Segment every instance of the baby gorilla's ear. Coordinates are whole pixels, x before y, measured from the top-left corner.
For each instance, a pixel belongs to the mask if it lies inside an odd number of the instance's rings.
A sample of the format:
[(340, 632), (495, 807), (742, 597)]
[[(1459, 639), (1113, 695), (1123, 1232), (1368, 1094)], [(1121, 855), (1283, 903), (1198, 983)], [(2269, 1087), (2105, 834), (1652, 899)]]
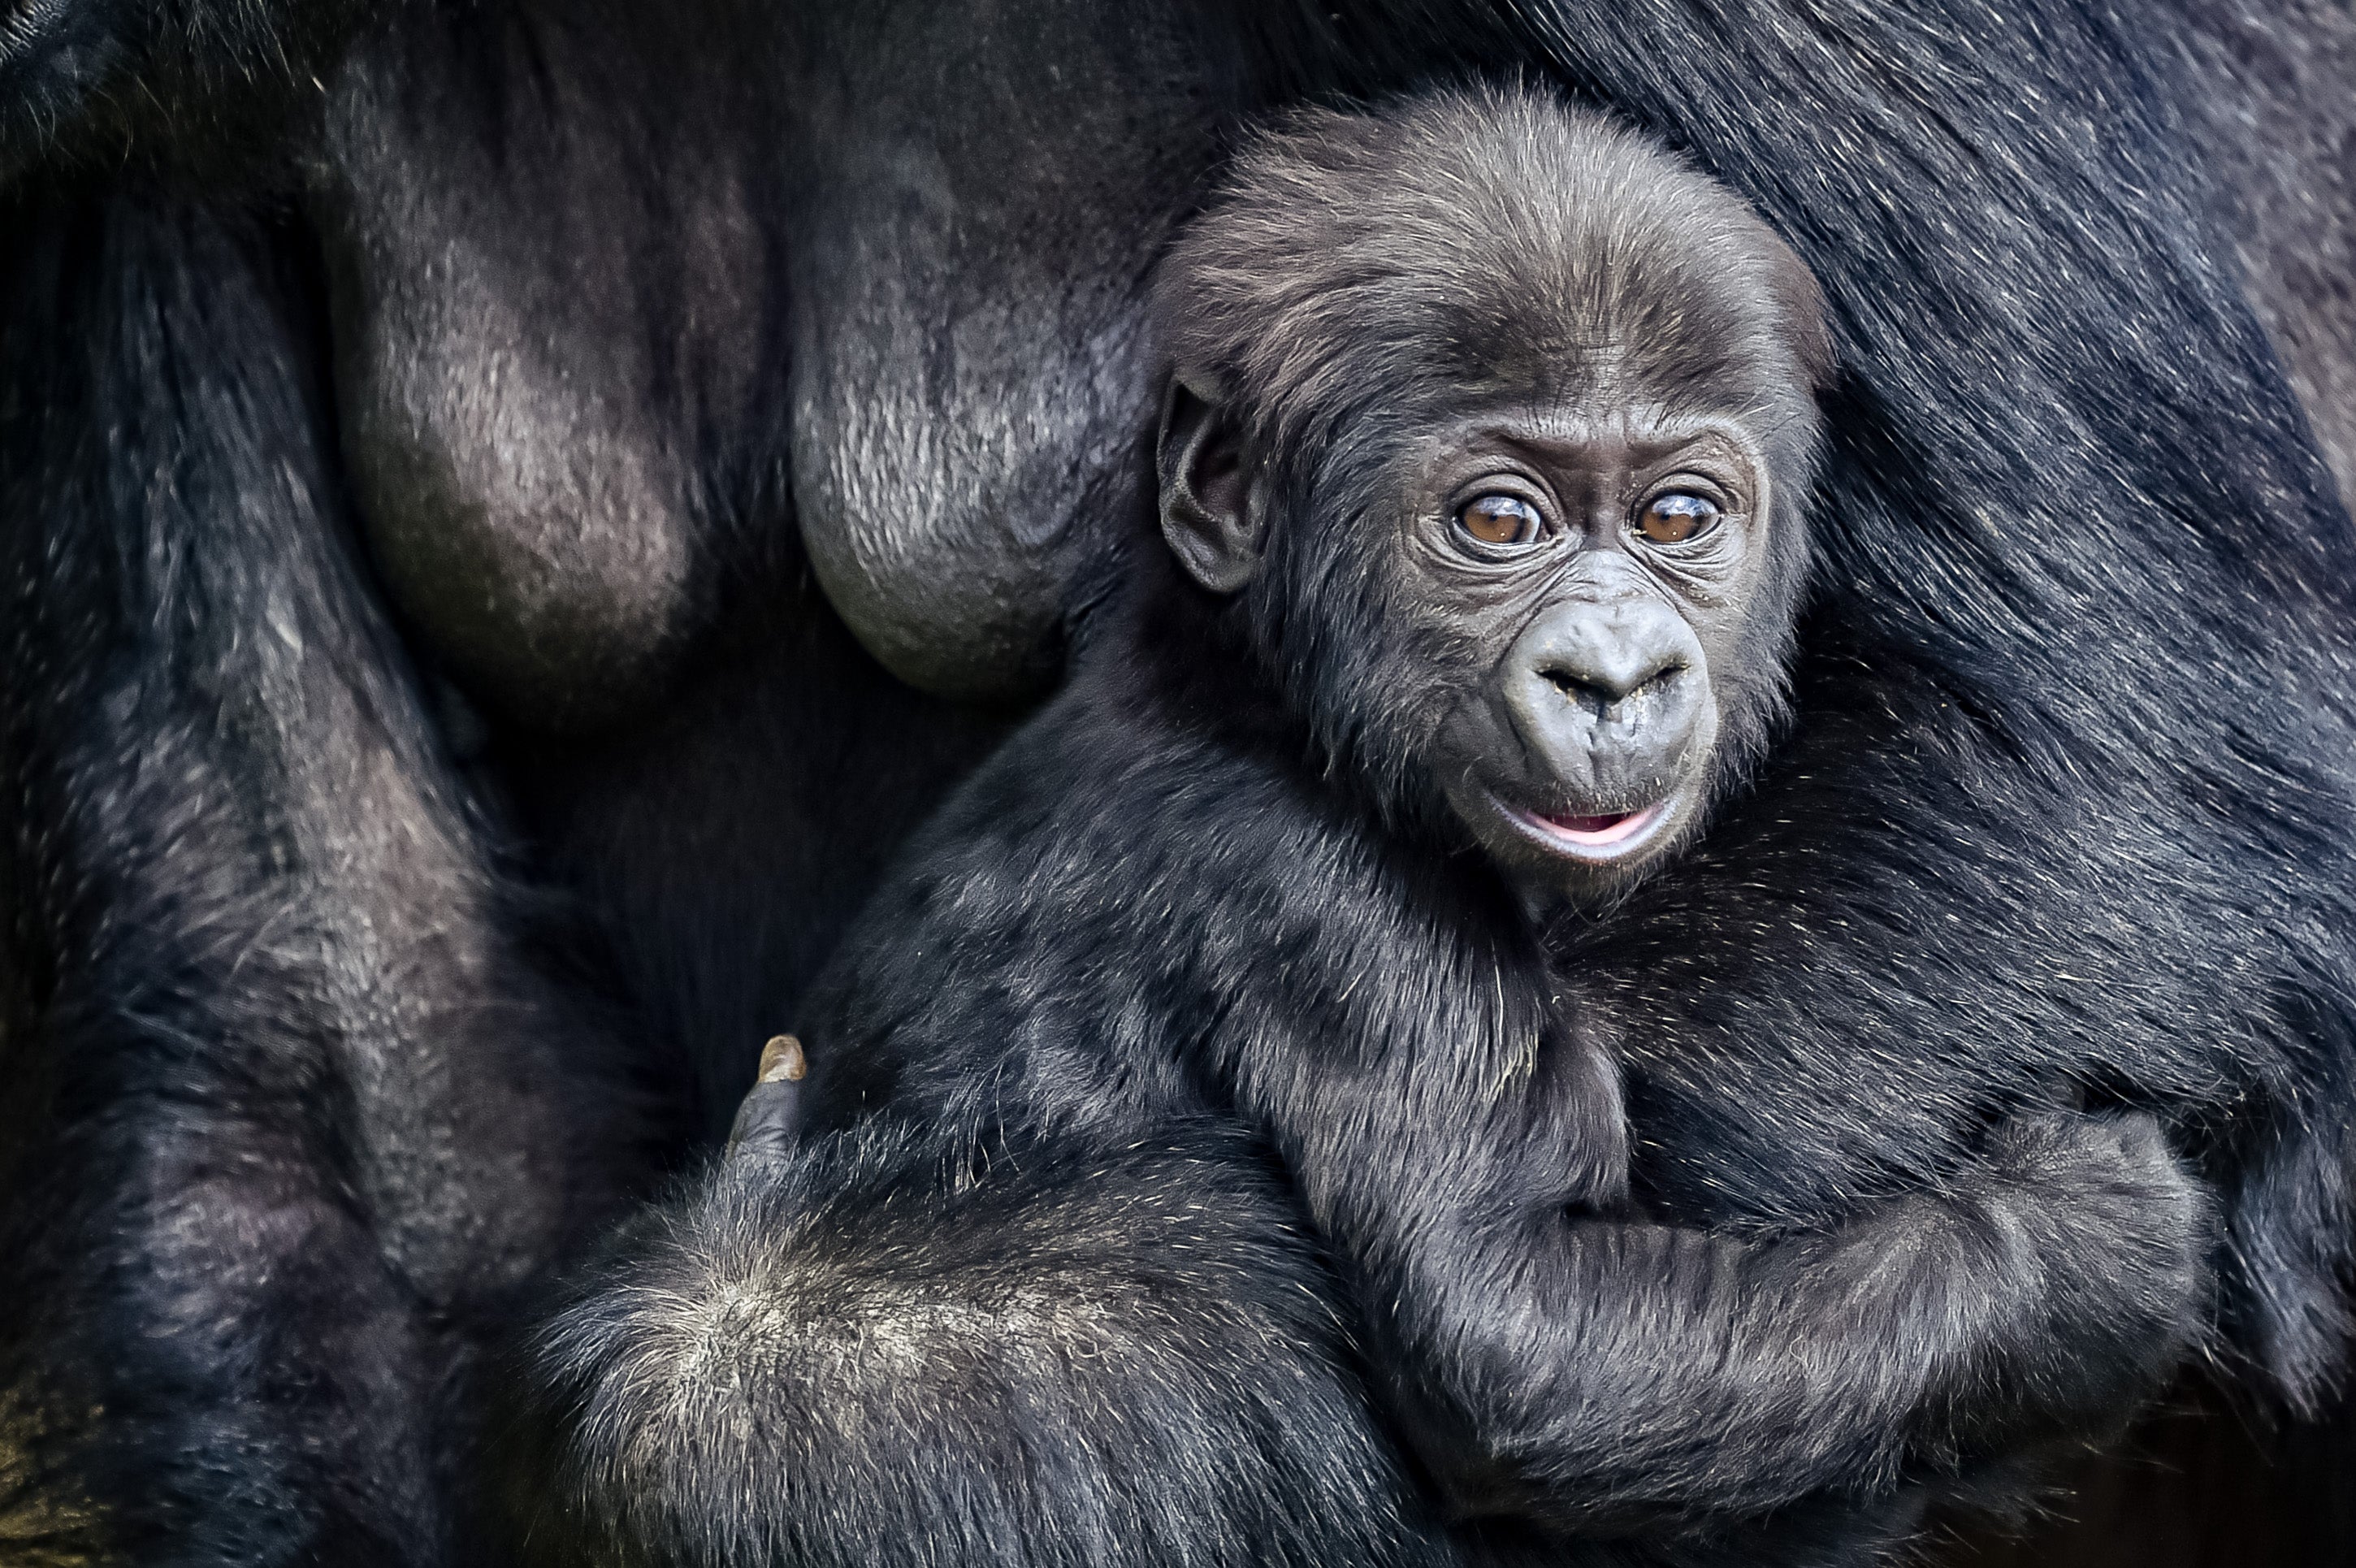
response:
[(1187, 572), (1206, 589), (1222, 594), (1237, 592), (1253, 579), (1260, 564), (1260, 535), (1250, 515), (1249, 486), (1239, 434), (1222, 403), (1198, 381), (1182, 375), (1173, 377), (1164, 403), (1158, 453), (1161, 523), (1166, 541)]

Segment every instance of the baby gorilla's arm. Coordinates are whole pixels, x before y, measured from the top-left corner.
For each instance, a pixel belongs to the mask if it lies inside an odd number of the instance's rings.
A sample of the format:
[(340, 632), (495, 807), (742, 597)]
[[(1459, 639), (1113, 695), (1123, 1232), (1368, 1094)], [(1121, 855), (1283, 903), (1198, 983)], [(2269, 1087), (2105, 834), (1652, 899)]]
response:
[(1398, 1304), (1379, 1326), (1411, 1439), (1462, 1512), (1526, 1517), (1582, 1534), (1699, 1532), (1818, 1495), (1874, 1496), (1926, 1471), (1950, 1471), (2042, 1441), (2097, 1432), (2156, 1388), (2198, 1331), (2205, 1294), (2210, 1205), (2147, 1117), (2051, 1113), (2003, 1127), (1984, 1162), (1945, 1187), (1877, 1203), (1837, 1233), (1763, 1242), (1652, 1225), (1558, 1218), (1516, 1231), (1458, 1228), (1451, 1241), (1402, 1245), (1368, 1299)]

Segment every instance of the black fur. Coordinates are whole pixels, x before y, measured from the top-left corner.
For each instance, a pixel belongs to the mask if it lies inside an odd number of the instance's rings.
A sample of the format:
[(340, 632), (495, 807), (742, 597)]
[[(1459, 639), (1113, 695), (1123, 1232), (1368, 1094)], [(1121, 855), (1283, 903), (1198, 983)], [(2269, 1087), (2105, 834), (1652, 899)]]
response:
[(8, 216), (38, 238), (0, 265), (0, 558), (10, 680), (0, 691), (0, 751), (21, 812), (5, 860), (14, 973), (6, 1249), (13, 1275), (0, 1310), (5, 1538), (30, 1560), (270, 1561), (322, 1552), (348, 1563), (402, 1562), (452, 1551), (456, 1480), (471, 1459), (476, 1361), (552, 1254), (616, 1209), (646, 1113), (612, 1066), (603, 1010), (536, 969), (528, 950), (533, 913), (509, 897), (489, 832), (432, 734), (406, 660), (364, 584), (321, 447), (308, 281), (262, 228), (163, 205), (14, 203)]
[[(2220, 1193), (2226, 1363), (2308, 1405), (2329, 1390), (2348, 1236), (2347, 524), (2204, 209), (2204, 161), (2246, 155), (2239, 123), (2179, 124), (2198, 91), (2177, 5), (1497, 5), (1480, 0), (1254, 5), (399, 5), (359, 21), (343, 6), (34, 1), (0, 18), (0, 260), (6, 267), (0, 523), (9, 575), (5, 992), (8, 1552), (114, 1533), (130, 1557), (221, 1564), (314, 1560), (356, 1540), (436, 1562), (472, 1467), (381, 1458), (434, 1445), (446, 1301), (510, 1317), (507, 1293), (409, 1289), (407, 1270), (483, 1215), (546, 1214), (574, 1157), (624, 1180), (650, 1163), (605, 1130), (611, 1090), (571, 1080), (586, 986), (519, 983), (518, 1084), (523, 1122), (551, 1117), (571, 1151), (472, 1203), (412, 1202), (344, 1176), (342, 1112), (362, 1081), (309, 1044), (350, 1023), (311, 966), (218, 931), (361, 931), (408, 895), (383, 858), (307, 871), (171, 769), (191, 732), (262, 820), (321, 818), (216, 709), (284, 722), (291, 756), (334, 750), (261, 676), (277, 600), (257, 588), (157, 603), (199, 563), (233, 584), (348, 516), (348, 588), (290, 587), (333, 628), (366, 622), (403, 544), (483, 564), (444, 598), (398, 596), (409, 651), (466, 689), (442, 704), (380, 630), (337, 668), (387, 712), (424, 795), (508, 797), (533, 867), (562, 875), (643, 1062), (694, 1081), (712, 1135), (886, 849), (996, 729), (996, 714), (951, 709), (890, 682), (842, 622), (910, 676), (960, 690), (1020, 690), (1091, 629), (1142, 518), (1152, 386), (1141, 333), (1142, 281), (1239, 113), (1476, 68), (1554, 81), (1664, 134), (1764, 210), (1824, 282), (1847, 364), (1818, 531), (1828, 565), (1801, 644), (1794, 745), (1643, 908), (1564, 931), (1568, 965), (1627, 1041), (1639, 1192), (1679, 1222), (1809, 1227), (1949, 1171), (2009, 1107), (2072, 1091), (2153, 1110)], [(193, 1106), (242, 1108), (199, 1144), (302, 1213), (346, 1217), (337, 1267), (206, 1272), (211, 1343), (173, 1337), (181, 1245), (217, 1262), (259, 1236), (247, 1200), (155, 1208), (125, 1148), (177, 1138)], [(367, 1022), (430, 1082), (366, 1143), (497, 1163), (527, 1137), (468, 1114), (477, 1031), (416, 1026), (396, 1009)], [(2333, 298), (2264, 282), (2318, 231), (2267, 198), (2246, 264), (2307, 388), (2332, 387)], [(348, 992), (470, 1015), (483, 993), (355, 938)], [(152, 295), (205, 392), (165, 398), (145, 351), (101, 375), (84, 355)], [(477, 588), (562, 611), (485, 660)], [(640, 540), (645, 555), (534, 549), (552, 518)], [(331, 1341), (336, 1311), (375, 1312), (382, 1376)], [(590, 650), (589, 681), (508, 688), (554, 648)], [(605, 670), (630, 674), (592, 731), (563, 727)], [(233, 485), (157, 478), (243, 442)], [(435, 865), (465, 882), (497, 864), (471, 829)], [(209, 639), (206, 680), (174, 688), (181, 638)], [(2289, 1), (2234, 14), (2248, 37), (2307, 14)], [(163, 694), (102, 708), (93, 682)], [(87, 244), (97, 212), (141, 244)]]
[(1297, 1564), (1421, 1561), (1393, 1457), (1349, 1371), (1346, 1330), (1322, 1293), (1299, 1288), (1316, 1262), (1281, 1181), (1226, 1127), (1165, 1124), (1150, 1142), (1005, 1138), (979, 1155), (927, 1129), (869, 1127), (786, 1162), (743, 1157), (723, 1167), (692, 1210), (651, 1214), (621, 1240), (613, 1293), (561, 1320), (548, 1343), (582, 1434), (555, 1492), (530, 1497), (524, 1534), (545, 1561), (781, 1562), (848, 1567), (943, 1561), (1093, 1563), (1160, 1559)]
[[(1904, 1529), (1921, 1487), (1984, 1486), (1989, 1464), (2112, 1424), (2172, 1366), (2204, 1308), (2205, 1199), (2146, 1118), (2030, 1112), (1964, 1163), (1820, 1234), (1751, 1240), (1661, 1225), (1629, 1205), (1615, 1018), (1547, 956), (1515, 890), (1448, 819), (1435, 755), (1481, 611), (1431, 602), (1398, 510), (1398, 468), (1466, 399), (1579, 403), (1599, 383), (1647, 406), (1660, 378), (1764, 422), (1799, 363), (1773, 314), (1753, 341), (1727, 329), (1769, 275), (1731, 203), (1711, 204), (1654, 155), (1525, 96), (1430, 99), (1381, 119), (1315, 118), (1246, 156), (1238, 188), (1178, 249), (1162, 288), (1168, 335), (1189, 379), (1227, 389), (1265, 503), (1267, 572), (1229, 602), (1148, 567), (1142, 604), (911, 847), (820, 981), (809, 1019), (814, 1146), (781, 1160), (775, 1240), (751, 1262), (742, 1193), (775, 1156), (740, 1157), (665, 1222), (659, 1285), (635, 1273), (557, 1322), (545, 1353), (568, 1394), (588, 1516), (638, 1540), (653, 1509), (664, 1560), (856, 1561), (878, 1550), (860, 1515), (828, 1503), (892, 1475), (894, 1557), (955, 1549), (971, 1498), (1016, 1520), (1056, 1520), (1054, 1499), (1154, 1494), (1174, 1517), (1224, 1522), (1292, 1491), (1316, 1562), (1393, 1561), (1392, 1550), (1327, 1522), (1341, 1478), (1359, 1475), (1382, 1520), (1424, 1518), (1424, 1494), (1367, 1462), (1382, 1436), (1330, 1389), (1344, 1365), (1271, 1303), (1321, 1302), (1363, 1337), (1369, 1380), (1448, 1515), (1551, 1536), (1559, 1551), (1674, 1562), (1849, 1559)], [(1164, 1142), (1215, 1116), (1266, 1142), (1290, 1180), (1280, 1201), (1333, 1255), (1264, 1254), (1249, 1288), (1089, 1293), (1032, 1261), (1026, 1235), (1051, 1232), (1116, 1280), (1152, 1188), (1098, 1173), (1093, 1194), (1032, 1188), (1041, 1171)], [(1033, 1299), (1058, 1302), (1068, 1336), (1107, 1348), (973, 1420), (964, 1367), (991, 1356)], [(1182, 1458), (1112, 1445), (1076, 1494), (967, 1435), (975, 1426), (1025, 1453), (1088, 1434), (1171, 1433)], [(1710, 669), (1752, 702), (1770, 693), (1788, 591), (1731, 599), (1761, 670)], [(1284, 1429), (1234, 1394), (1229, 1364), (1194, 1350), (1246, 1336), (1269, 1387), (1310, 1391)], [(1122, 1561), (1257, 1561), (1215, 1524), (1195, 1536), (1132, 1527)], [(968, 1270), (907, 1219), (948, 1202), (988, 1241)], [(1073, 1561), (1053, 1527), (995, 1531), (994, 1561)], [(1112, 1348), (1163, 1339), (1181, 1348), (1125, 1384), (1098, 1382)], [(841, 1261), (905, 1249), (944, 1264), (899, 1282)], [(1169, 1231), (1179, 1263), (1232, 1247), (1205, 1216)], [(1421, 1547), (1491, 1561), (1496, 1540), (1433, 1532)], [(1239, 1207), (1262, 1179), (1248, 1159), (1222, 1182)], [(1805, 474), (1804, 439), (1763, 447)]]

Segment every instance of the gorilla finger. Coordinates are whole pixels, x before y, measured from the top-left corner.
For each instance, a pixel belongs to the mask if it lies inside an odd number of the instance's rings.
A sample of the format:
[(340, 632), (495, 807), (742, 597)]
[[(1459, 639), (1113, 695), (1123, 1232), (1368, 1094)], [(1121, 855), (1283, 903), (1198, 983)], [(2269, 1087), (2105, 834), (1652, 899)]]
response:
[(782, 1155), (790, 1149), (797, 1140), (800, 1119), (801, 1081), (807, 1075), (807, 1060), (799, 1042), (788, 1034), (773, 1037), (764, 1048), (757, 1081), (743, 1101), (729, 1135), (726, 1155), (733, 1159), (744, 1153)]

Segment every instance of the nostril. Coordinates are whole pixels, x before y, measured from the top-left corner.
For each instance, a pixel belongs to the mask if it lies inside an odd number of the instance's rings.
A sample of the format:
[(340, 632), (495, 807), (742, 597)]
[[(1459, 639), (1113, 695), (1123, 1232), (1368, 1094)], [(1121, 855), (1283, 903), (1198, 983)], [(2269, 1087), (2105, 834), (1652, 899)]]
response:
[(1605, 686), (1590, 679), (1566, 670), (1548, 669), (1541, 671), (1544, 677), (1567, 701), (1601, 717), (1617, 699)]

